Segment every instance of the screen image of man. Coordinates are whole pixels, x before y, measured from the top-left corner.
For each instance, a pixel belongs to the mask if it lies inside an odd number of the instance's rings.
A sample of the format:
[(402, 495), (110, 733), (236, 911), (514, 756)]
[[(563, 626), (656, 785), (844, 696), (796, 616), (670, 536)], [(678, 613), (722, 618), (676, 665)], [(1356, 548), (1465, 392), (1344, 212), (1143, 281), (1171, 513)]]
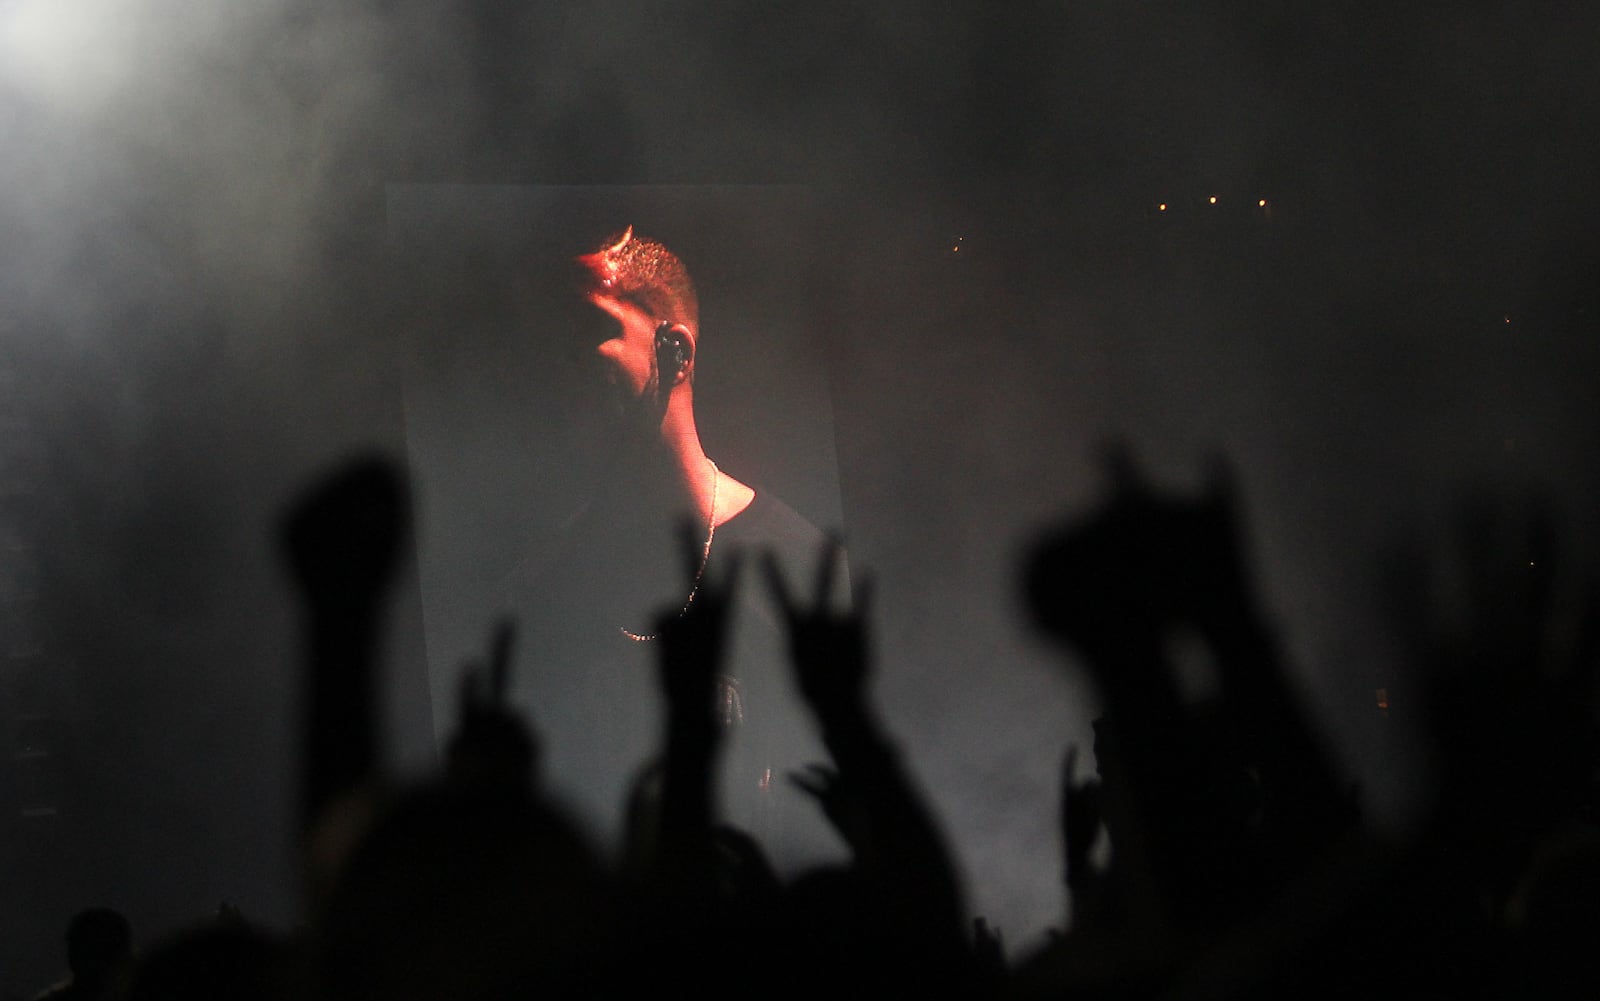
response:
[[(590, 440), (603, 451), (581, 509), (565, 524), (555, 556), (523, 564), (508, 582), (507, 603), (528, 628), (528, 711), (545, 737), (549, 777), (604, 834), (616, 835), (621, 801), (642, 765), (659, 750), (660, 705), (655, 692), (653, 624), (660, 615), (681, 614), (692, 603), (702, 575), (715, 574), (736, 551), (752, 559), (771, 550), (791, 576), (809, 575), (824, 545), (824, 534), (773, 493), (721, 469), (702, 445), (694, 404), (702, 337), (697, 292), (685, 266), (667, 247), (628, 228), (574, 259), (572, 294), (548, 313), (544, 328), (585, 360), (593, 408), (572, 418), (595, 424)], [(810, 801), (789, 787), (786, 773), (825, 756), (788, 677), (781, 627), (755, 572), (741, 584), (720, 699), (720, 715), (727, 729), (719, 790), (725, 819), (754, 833), (785, 867), (836, 855), (838, 843)], [(695, 541), (699, 566), (686, 578), (681, 546), (686, 523)]]

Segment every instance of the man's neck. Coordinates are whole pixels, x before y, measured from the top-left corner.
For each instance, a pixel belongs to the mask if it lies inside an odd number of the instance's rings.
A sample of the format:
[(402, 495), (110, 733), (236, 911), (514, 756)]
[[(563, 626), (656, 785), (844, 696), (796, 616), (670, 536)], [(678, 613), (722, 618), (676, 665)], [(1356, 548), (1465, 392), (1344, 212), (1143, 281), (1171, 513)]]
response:
[(691, 512), (697, 523), (710, 523), (713, 518), (718, 526), (741, 512), (753, 501), (754, 490), (720, 470), (706, 454), (693, 426), (673, 428), (669, 421), (663, 424), (661, 442), (665, 467), (679, 502)]

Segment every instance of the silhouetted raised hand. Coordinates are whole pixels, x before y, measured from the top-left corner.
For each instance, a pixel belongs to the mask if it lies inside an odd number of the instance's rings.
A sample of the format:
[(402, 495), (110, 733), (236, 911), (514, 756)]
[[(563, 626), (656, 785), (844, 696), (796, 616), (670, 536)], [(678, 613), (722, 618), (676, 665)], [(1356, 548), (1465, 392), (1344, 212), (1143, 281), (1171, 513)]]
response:
[(730, 962), (720, 954), (729, 938), (740, 933), (731, 918), (733, 908), (718, 877), (727, 856), (715, 825), (714, 763), (722, 741), (722, 725), (717, 708), (742, 556), (736, 551), (721, 554), (718, 564), (707, 563), (704, 536), (687, 521), (679, 534), (686, 585), (693, 595), (686, 605), (664, 610), (655, 620), (656, 678), (666, 716), (662, 756), (643, 769), (629, 805), (628, 841), (624, 848), (632, 903), (628, 916), (633, 952), (618, 975), (633, 989), (648, 989), (665, 982), (714, 981), (716, 966)]
[(762, 562), (766, 578), (787, 627), (790, 654), (800, 692), (827, 726), (830, 715), (863, 706), (870, 661), (869, 623), (874, 579), (865, 574), (856, 582), (850, 609), (837, 610), (834, 590), (841, 547), (831, 540), (821, 550), (809, 605), (798, 602), (773, 555), (768, 553)]
[(716, 709), (742, 554), (728, 553), (721, 572), (706, 563), (706, 550), (696, 527), (685, 521), (680, 534), (680, 547), (692, 596), (686, 607), (663, 612), (656, 621), (657, 677), (665, 701), (667, 721), (657, 846), (632, 846), (636, 857), (657, 859), (654, 878), (668, 880), (678, 896), (708, 894), (713, 890), (711, 874), (713, 859), (710, 838), (715, 814), (713, 761), (720, 742), (720, 725)]
[(506, 707), (506, 693), (510, 674), (514, 627), (509, 619), (497, 623), (487, 664), (468, 664), (462, 671), (460, 687), (460, 722), (445, 751), (447, 779), (461, 790), (522, 797), (538, 790), (538, 743), (526, 724)]
[[(833, 591), (839, 547), (830, 541), (820, 554), (810, 602), (802, 604), (794, 595), (773, 554), (767, 554), (763, 561), (764, 574), (786, 626), (792, 666), (798, 688), (819, 721), (825, 742), (840, 768), (813, 763), (806, 771), (789, 775), (795, 786), (813, 797), (849, 844), (859, 853), (874, 851), (868, 839), (873, 826), (865, 819), (871, 792), (861, 787), (876, 777), (870, 769), (891, 760), (866, 703), (865, 687), (870, 671), (868, 616), (872, 586), (871, 577), (864, 577), (858, 582), (852, 608), (838, 609)], [(843, 775), (852, 760), (869, 768), (861, 774)], [(890, 784), (901, 785), (897, 776)]]

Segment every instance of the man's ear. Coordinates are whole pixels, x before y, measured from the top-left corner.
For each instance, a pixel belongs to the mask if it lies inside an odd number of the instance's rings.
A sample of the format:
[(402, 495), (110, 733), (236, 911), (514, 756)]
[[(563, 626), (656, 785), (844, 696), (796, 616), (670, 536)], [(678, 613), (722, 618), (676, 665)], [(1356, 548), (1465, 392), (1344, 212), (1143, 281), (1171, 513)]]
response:
[(655, 336), (655, 346), (658, 370), (664, 383), (675, 385), (692, 377), (694, 363), (694, 340), (687, 326), (681, 323), (664, 322), (657, 329)]

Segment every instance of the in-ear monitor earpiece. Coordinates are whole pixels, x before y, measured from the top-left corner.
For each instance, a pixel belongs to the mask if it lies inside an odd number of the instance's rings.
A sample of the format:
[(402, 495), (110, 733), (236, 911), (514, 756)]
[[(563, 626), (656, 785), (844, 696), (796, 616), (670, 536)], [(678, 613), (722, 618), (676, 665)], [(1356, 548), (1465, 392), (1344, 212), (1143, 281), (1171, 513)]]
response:
[(683, 337), (680, 333), (675, 332), (675, 325), (670, 321), (664, 321), (658, 326), (655, 336), (655, 345), (658, 361), (658, 366), (664, 369), (669, 368), (674, 372), (680, 372), (688, 365), (688, 355)]

